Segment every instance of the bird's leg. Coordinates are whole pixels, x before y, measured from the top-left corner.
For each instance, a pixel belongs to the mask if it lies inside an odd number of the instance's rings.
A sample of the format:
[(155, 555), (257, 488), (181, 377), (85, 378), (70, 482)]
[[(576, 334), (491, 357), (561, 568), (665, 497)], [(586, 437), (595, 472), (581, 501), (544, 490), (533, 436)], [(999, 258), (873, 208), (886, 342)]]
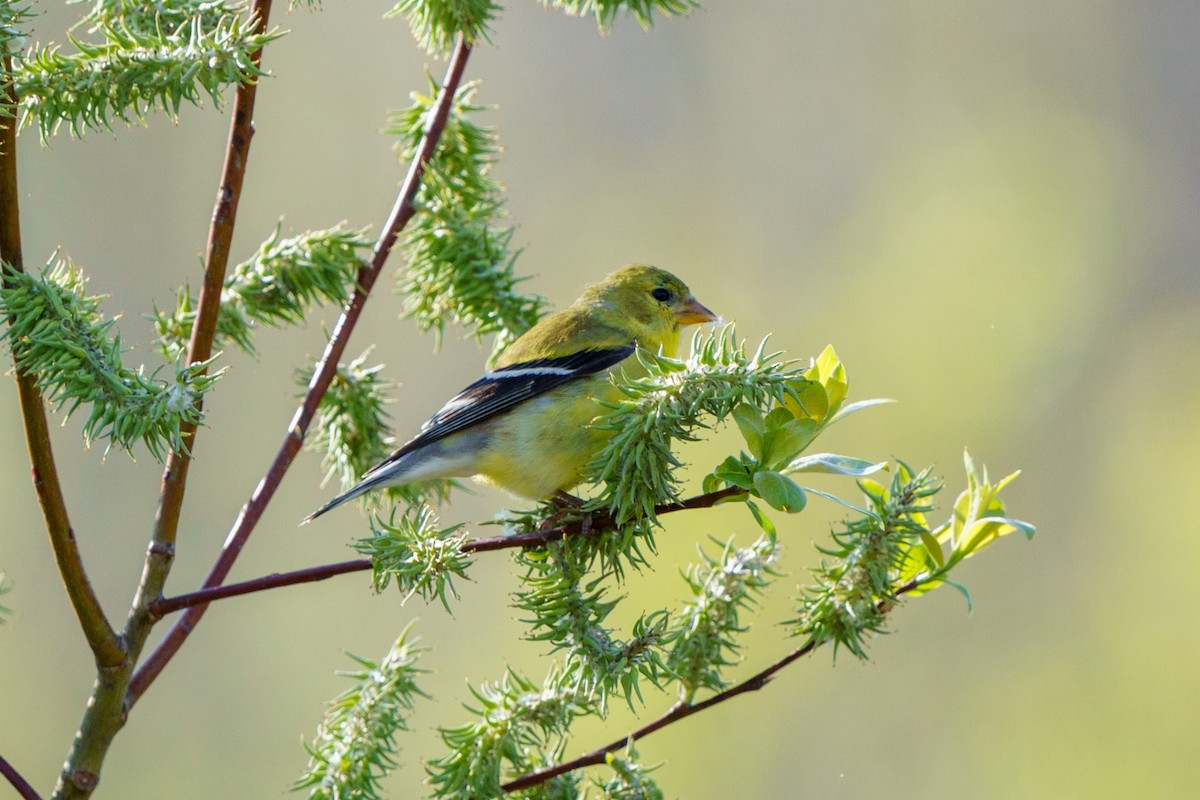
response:
[(557, 490), (550, 498), (551, 502), (563, 509), (580, 509), (587, 503), (583, 499), (561, 490)]
[[(583, 499), (558, 489), (548, 500), (558, 510), (542, 521), (538, 526), (539, 531), (548, 530), (559, 526), (562, 520), (573, 512), (581, 512), (587, 502)], [(591, 528), (591, 512), (583, 512), (581, 520), (582, 531), (586, 534)]]

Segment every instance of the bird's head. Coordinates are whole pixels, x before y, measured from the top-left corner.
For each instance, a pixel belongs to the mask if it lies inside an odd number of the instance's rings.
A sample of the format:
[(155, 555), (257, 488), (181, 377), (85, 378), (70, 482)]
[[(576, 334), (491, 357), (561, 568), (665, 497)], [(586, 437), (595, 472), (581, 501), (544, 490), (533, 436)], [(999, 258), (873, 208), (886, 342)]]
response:
[(677, 277), (662, 269), (646, 265), (635, 264), (623, 267), (586, 291), (581, 301), (619, 317), (622, 325), (636, 333), (638, 342), (645, 348), (654, 350), (660, 347), (669, 354), (673, 354), (678, 344), (681, 326), (717, 321), (716, 315), (696, 300), (686, 285)]

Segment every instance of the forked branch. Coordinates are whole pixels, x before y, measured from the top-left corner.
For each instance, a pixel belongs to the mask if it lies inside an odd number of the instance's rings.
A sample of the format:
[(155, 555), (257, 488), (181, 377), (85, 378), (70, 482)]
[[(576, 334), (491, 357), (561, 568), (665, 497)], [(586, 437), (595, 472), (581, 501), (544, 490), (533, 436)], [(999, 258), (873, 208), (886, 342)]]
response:
[[(240, 513), (203, 585), (204, 590), (221, 586), (298, 452), (321, 399), (327, 390), (372, 288), (393, 247), (399, 233), (415, 213), (415, 199), (426, 165), (434, 153), (471, 51), (471, 45), (460, 37), (456, 43), (439, 96), (419, 147), (374, 249), (371, 264), (364, 264), (357, 276), (357, 288), (335, 326), (301, 404), (293, 418), (276, 456)], [(204, 614), (207, 604), (189, 607), (137, 671), (130, 686), (129, 704), (135, 703), (180, 648)]]
[[(115, 666), (125, 660), (125, 647), (109, 622), (89, 581), (68, 515), (52, 448), (43, 399), (34, 377), (18, 367), (15, 371), (23, 423), (30, 456), (34, 486), (42, 509), (54, 555), (69, 598), (98, 665), (102, 668)], [(21, 242), (17, 164), (16, 119), (0, 117), (0, 260), (16, 271), (24, 271)], [(0, 84), (5, 108), (15, 109), (17, 99), (12, 78), (12, 56), (4, 54)]]

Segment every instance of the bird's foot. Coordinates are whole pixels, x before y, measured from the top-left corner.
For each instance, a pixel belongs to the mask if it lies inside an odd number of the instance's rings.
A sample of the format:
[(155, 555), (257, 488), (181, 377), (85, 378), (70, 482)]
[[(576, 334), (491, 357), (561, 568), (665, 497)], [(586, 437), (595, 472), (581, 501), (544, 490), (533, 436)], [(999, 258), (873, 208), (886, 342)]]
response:
[(586, 501), (576, 496), (561, 490), (558, 490), (549, 498), (551, 502), (563, 510), (577, 510), (581, 509), (586, 505)]
[(554, 505), (558, 510), (542, 520), (537, 529), (539, 531), (551, 530), (560, 526), (566, 518), (580, 513), (581, 533), (586, 536), (591, 531), (592, 513), (582, 511), (588, 501), (560, 490), (555, 492), (549, 499), (550, 504)]

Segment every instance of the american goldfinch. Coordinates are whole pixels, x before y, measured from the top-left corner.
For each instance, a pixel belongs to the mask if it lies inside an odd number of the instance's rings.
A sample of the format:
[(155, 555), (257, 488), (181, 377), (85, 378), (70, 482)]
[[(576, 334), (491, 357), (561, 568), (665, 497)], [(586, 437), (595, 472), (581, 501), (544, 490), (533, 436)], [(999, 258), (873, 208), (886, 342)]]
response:
[(597, 401), (618, 399), (620, 394), (609, 380), (609, 372), (622, 366), (636, 372), (635, 350), (639, 347), (673, 356), (678, 346), (682, 326), (715, 321), (715, 315), (694, 298), (685, 284), (667, 271), (647, 265), (628, 265), (589, 288), (569, 307), (545, 318), (513, 342), (498, 358), (494, 368), (448, 401), (411, 440), (365, 474), (360, 482), (305, 518), (304, 523), (372, 489), (437, 478), (471, 476), (529, 499), (546, 499), (566, 492), (582, 481), (582, 471), (610, 435), (589, 425), (604, 410)]

